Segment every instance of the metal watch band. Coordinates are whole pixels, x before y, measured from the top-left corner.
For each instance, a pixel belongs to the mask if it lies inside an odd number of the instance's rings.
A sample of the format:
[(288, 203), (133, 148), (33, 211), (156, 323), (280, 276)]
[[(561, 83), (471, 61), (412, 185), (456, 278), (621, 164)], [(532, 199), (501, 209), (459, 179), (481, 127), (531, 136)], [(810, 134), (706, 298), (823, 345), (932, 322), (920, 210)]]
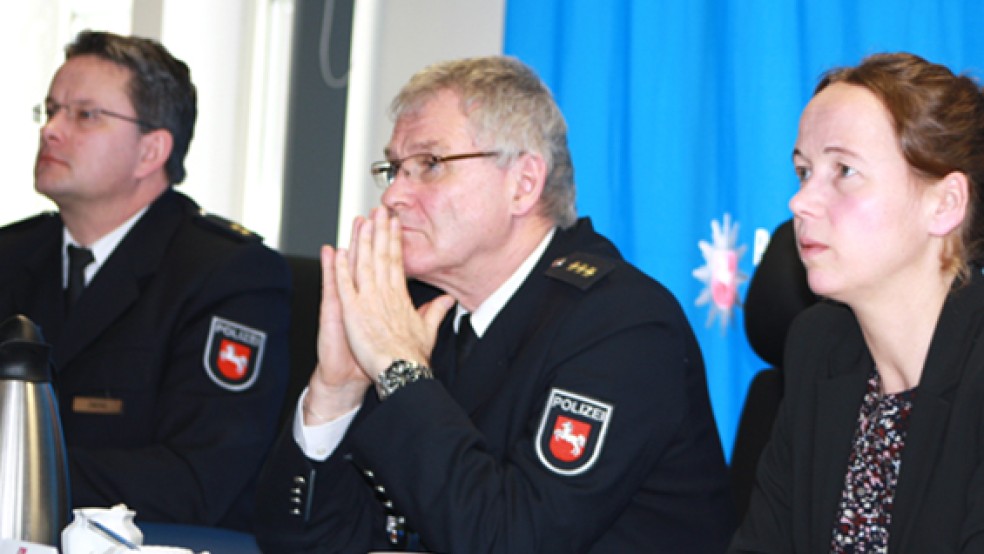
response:
[(376, 388), (380, 401), (384, 400), (397, 390), (410, 383), (423, 379), (433, 379), (433, 373), (429, 368), (416, 362), (398, 359), (380, 373)]

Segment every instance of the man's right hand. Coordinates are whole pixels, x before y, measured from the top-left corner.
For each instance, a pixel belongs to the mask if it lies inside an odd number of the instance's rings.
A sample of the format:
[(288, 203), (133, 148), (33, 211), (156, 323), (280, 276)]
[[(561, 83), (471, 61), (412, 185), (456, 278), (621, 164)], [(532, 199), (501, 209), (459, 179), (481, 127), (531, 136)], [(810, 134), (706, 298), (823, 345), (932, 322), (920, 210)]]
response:
[(322, 278), (322, 296), (317, 345), (318, 363), (311, 378), (304, 413), (304, 424), (309, 426), (325, 423), (353, 410), (360, 405), (371, 381), (355, 360), (349, 347), (342, 318), (341, 306), (336, 285), (335, 264), (338, 252), (330, 246), (323, 246), (321, 252)]

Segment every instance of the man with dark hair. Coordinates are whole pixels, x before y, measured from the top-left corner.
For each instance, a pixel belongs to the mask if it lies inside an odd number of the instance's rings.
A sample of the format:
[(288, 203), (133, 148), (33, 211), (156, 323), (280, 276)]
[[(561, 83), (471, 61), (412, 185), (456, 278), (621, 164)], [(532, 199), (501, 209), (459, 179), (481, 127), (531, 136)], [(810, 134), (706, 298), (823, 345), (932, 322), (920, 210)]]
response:
[(53, 78), (46, 99), (34, 112), (42, 125), (35, 169), (35, 189), (55, 202), (59, 212), (43, 214), (0, 229), (0, 319), (20, 312), (38, 324), (53, 349), (54, 380), (68, 451), (73, 506), (105, 506), (126, 502), (142, 521), (168, 521), (248, 528), (257, 472), (273, 438), (286, 383), (289, 274), (284, 260), (243, 227), (204, 213), (194, 202), (172, 188), (185, 177), (184, 163), (196, 119), (196, 95), (187, 66), (155, 41), (85, 30), (66, 49), (66, 59)]
[(257, 537), (268, 552), (355, 552), (422, 549), (435, 552), (627, 552), (722, 553), (733, 530), (734, 518), (724, 459), (708, 399), (701, 353), (681, 308), (668, 290), (623, 260), (615, 247), (575, 213), (573, 172), (563, 116), (538, 76), (517, 60), (501, 56), (450, 61), (427, 68), (413, 77), (394, 101), (395, 126), (383, 160), (370, 168), (383, 187), (382, 206), (355, 222), (350, 249), (323, 248), (324, 287), (317, 367), (298, 404), (293, 427), (281, 437), (260, 481)]

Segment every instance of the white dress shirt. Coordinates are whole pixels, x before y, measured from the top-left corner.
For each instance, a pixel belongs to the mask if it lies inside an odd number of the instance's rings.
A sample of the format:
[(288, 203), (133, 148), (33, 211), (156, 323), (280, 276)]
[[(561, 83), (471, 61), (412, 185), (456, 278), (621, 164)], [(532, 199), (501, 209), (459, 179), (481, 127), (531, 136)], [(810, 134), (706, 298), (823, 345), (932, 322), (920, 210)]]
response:
[[(101, 267), (126, 235), (147, 210), (149, 206), (142, 209), (122, 224), (87, 247), (92, 252), (94, 259), (84, 268), (84, 284), (87, 286)], [(61, 250), (63, 266), (63, 289), (67, 288), (68, 282), (69, 261), (67, 250), (68, 245), (82, 247), (69, 231), (67, 227), (63, 227), (63, 246)]]

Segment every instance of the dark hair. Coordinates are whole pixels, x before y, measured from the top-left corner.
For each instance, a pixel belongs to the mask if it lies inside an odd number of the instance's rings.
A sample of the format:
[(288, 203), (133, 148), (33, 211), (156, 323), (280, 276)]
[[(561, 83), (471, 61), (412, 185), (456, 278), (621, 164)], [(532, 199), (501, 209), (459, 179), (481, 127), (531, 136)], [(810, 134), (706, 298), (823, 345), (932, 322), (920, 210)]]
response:
[(954, 171), (963, 173), (969, 181), (969, 198), (967, 214), (957, 233), (951, 234), (947, 240), (942, 262), (944, 270), (956, 270), (963, 278), (969, 274), (968, 262), (980, 262), (984, 251), (984, 231), (981, 187), (984, 183), (984, 98), (976, 81), (967, 75), (957, 76), (945, 66), (932, 63), (908, 52), (870, 55), (857, 67), (839, 68), (827, 72), (816, 87), (815, 94), (836, 82), (864, 87), (878, 97), (891, 116), (902, 154), (910, 166), (919, 174), (930, 179), (939, 179)]
[(150, 39), (117, 35), (112, 33), (85, 30), (79, 33), (73, 42), (65, 47), (66, 59), (82, 55), (94, 55), (131, 70), (128, 95), (140, 120), (151, 123), (152, 127), (140, 126), (144, 132), (156, 129), (165, 129), (172, 135), (173, 147), (165, 166), (169, 182), (174, 185), (184, 180), (186, 174), (184, 162), (193, 134), (197, 114), (196, 99), (196, 90), (190, 78), (190, 70), (185, 63), (175, 58), (158, 42)]

